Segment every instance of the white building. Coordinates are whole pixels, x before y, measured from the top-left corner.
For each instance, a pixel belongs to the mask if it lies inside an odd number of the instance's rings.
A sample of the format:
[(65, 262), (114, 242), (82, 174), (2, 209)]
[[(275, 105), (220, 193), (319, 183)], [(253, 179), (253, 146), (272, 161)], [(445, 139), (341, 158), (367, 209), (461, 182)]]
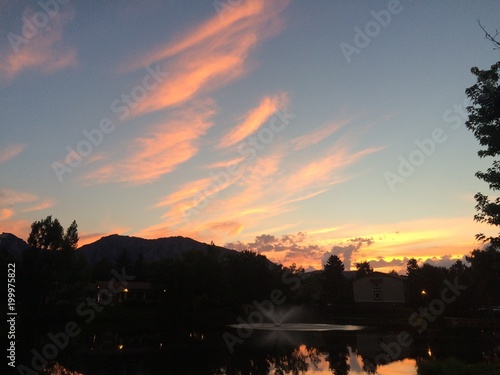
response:
[(406, 277), (378, 272), (374, 272), (371, 274), (354, 280), (353, 287), (354, 300), (357, 305), (364, 307), (401, 307), (406, 304), (408, 296), (406, 281)]

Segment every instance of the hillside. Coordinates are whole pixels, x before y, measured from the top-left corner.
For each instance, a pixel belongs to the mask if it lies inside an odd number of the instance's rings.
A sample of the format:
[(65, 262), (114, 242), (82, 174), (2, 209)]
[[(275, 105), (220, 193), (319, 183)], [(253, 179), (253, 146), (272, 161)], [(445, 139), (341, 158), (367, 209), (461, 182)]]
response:
[(16, 258), (21, 258), (22, 254), (25, 249), (29, 248), (29, 245), (25, 241), (10, 233), (4, 233), (6, 232), (0, 234), (0, 251), (5, 251), (12, 256)]
[[(132, 262), (142, 253), (145, 260), (150, 261), (157, 261), (165, 259), (177, 259), (181, 258), (183, 254), (190, 250), (197, 250), (206, 254), (209, 246), (210, 245), (188, 238), (179, 236), (173, 237), (154, 239), (145, 239), (137, 237), (124, 236), (116, 234), (104, 237), (90, 244), (84, 245), (77, 250), (83, 253), (90, 263), (94, 264), (105, 258), (111, 261), (116, 260), (124, 250)], [(238, 252), (221, 247), (216, 247), (220, 254), (224, 255)]]
[[(154, 239), (145, 239), (137, 237), (124, 236), (116, 234), (104, 237), (92, 243), (80, 247), (77, 251), (84, 254), (90, 264), (94, 264), (105, 258), (113, 262), (121, 255), (124, 249), (132, 262), (142, 253), (145, 260), (150, 261), (157, 261), (165, 259), (180, 259), (182, 255), (190, 250), (196, 250), (206, 254), (210, 245), (188, 238), (179, 236), (173, 237)], [(21, 257), (24, 250), (30, 247), (25, 241), (10, 233), (2, 233), (0, 236), (0, 249), (17, 258)], [(214, 247), (220, 256), (236, 253), (236, 251), (220, 247)]]

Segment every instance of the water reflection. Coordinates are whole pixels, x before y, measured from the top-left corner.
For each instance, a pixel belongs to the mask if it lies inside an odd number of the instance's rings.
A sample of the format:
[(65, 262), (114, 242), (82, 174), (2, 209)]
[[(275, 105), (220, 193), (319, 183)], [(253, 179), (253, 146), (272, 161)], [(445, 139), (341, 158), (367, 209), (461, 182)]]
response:
[[(438, 336), (434, 334), (412, 336), (412, 343), (397, 350), (393, 344), (401, 337), (399, 332), (380, 332), (372, 329), (354, 330), (308, 330), (267, 329), (255, 330), (231, 355), (222, 337), (225, 327), (218, 331), (193, 326), (157, 332), (104, 330), (88, 332), (81, 335), (79, 344), (67, 349), (57, 360), (75, 374), (94, 375), (126, 375), (187, 374), (231, 375), (260, 374), (266, 375), (305, 374), (366, 375), (370, 374), (391, 375), (397, 374), (416, 375), (418, 362), (433, 357), (445, 358), (452, 356), (466, 359), (465, 350), (472, 361), (480, 361), (483, 349), (479, 343), (485, 338), (468, 336), (458, 337)], [(472, 351), (471, 343), (477, 344)]]
[(345, 325), (323, 324), (301, 323), (282, 323), (284, 324), (271, 323), (245, 324), (233, 324), (228, 326), (236, 329), (247, 329), (249, 328), (257, 330), (278, 331), (308, 331), (312, 332), (317, 331), (317, 332), (326, 331), (356, 331), (364, 329), (365, 327), (354, 325)]

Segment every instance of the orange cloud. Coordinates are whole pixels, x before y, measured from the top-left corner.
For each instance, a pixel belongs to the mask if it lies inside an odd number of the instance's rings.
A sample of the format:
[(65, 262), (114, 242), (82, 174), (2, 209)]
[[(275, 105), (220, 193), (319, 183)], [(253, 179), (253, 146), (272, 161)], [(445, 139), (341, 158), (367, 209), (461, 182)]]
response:
[[(239, 174), (233, 179), (219, 179), (227, 182), (213, 185), (213, 178), (206, 177), (182, 185), (156, 205), (156, 208), (168, 206), (169, 210), (162, 217), (164, 223), (140, 231), (146, 235), (172, 233), (186, 235), (192, 234), (206, 238), (221, 238), (226, 242), (231, 236), (226, 227), (214, 225), (212, 223), (229, 223), (242, 235), (246, 236), (267, 225), (275, 227), (275, 217), (300, 209), (300, 203), (325, 193), (335, 184), (348, 180), (351, 176), (345, 175), (347, 168), (378, 149), (370, 148), (358, 151), (352, 151), (355, 143), (351, 135), (347, 134), (339, 138), (328, 152), (318, 158), (307, 161), (298, 166), (286, 157), (293, 151), (284, 144), (277, 142), (271, 151), (263, 150), (253, 161), (243, 160), (238, 165)], [(321, 255), (315, 256), (305, 264), (318, 266), (321, 262)], [(303, 255), (294, 253), (280, 260), (298, 259)], [(293, 175), (288, 174), (291, 170), (296, 171)], [(223, 173), (215, 170), (212, 174)], [(223, 165), (215, 162), (218, 167)]]
[(330, 151), (327, 155), (307, 163), (297, 168), (295, 172), (287, 177), (286, 186), (288, 192), (299, 191), (304, 191), (311, 188), (322, 189), (351, 179), (343, 173), (345, 168), (367, 155), (371, 154), (380, 150), (380, 148), (370, 148), (356, 152), (352, 152), (348, 145), (342, 145), (338, 142)]
[(351, 122), (352, 118), (348, 118), (336, 122), (330, 123), (320, 127), (312, 132), (299, 137), (295, 138), (290, 141), (294, 146), (294, 150), (301, 150), (320, 142), (346, 125)]
[(191, 199), (207, 186), (210, 184), (211, 180), (210, 178), (204, 178), (184, 184), (180, 189), (169, 195), (161, 201), (154, 206), (157, 207), (161, 207), (174, 204), (184, 200)]
[(0, 163), (6, 162), (7, 161), (17, 156), (18, 155), (25, 149), (26, 145), (24, 144), (13, 144), (7, 146), (0, 150)]
[(202, 167), (205, 169), (213, 169), (226, 168), (226, 167), (238, 164), (244, 161), (245, 157), (239, 157), (228, 160), (224, 160), (219, 162), (215, 162), (211, 164)]
[[(63, 29), (66, 23), (73, 18), (73, 13), (68, 11), (63, 11), (49, 18), (47, 26), (43, 27), (33, 26), (36, 32), (33, 37), (27, 38), (22, 35), (17, 35), (17, 39), (10, 34), (12, 49), (11, 53), (5, 54), (3, 58), (0, 58), (0, 75), (7, 79), (12, 79), (26, 69), (37, 69), (44, 73), (51, 73), (77, 64), (76, 50), (73, 48), (66, 48), (62, 47), (63, 41)], [(30, 9), (26, 9), (23, 15), (23, 19), (31, 20), (35, 12)]]
[(84, 180), (92, 183), (123, 182), (134, 184), (149, 183), (174, 170), (180, 164), (185, 162), (198, 153), (199, 147), (199, 140), (213, 124), (209, 119), (215, 112), (211, 101), (203, 103), (197, 107), (194, 106), (180, 110), (173, 115), (173, 119), (162, 124), (152, 127), (145, 135), (135, 139), (128, 148), (128, 156), (124, 156), (124, 160), (107, 164), (84, 176)]
[(0, 221), (6, 220), (13, 216), (14, 212), (12, 209), (0, 209)]
[(216, 15), (177, 40), (163, 46), (129, 64), (125, 64), (122, 68), (126, 70), (141, 68), (157, 63), (161, 65), (162, 70), (169, 73), (169, 77), (160, 83), (148, 97), (137, 105), (132, 114), (136, 115), (157, 111), (174, 105), (178, 105), (192, 98), (199, 93), (209, 91), (222, 86), (242, 76), (248, 70), (248, 56), (252, 49), (261, 41), (279, 31), (282, 24), (277, 15), (288, 5), (288, 0), (284, 0), (269, 2), (261, 0), (242, 3), (222, 20)]
[(265, 96), (257, 107), (249, 111), (242, 119), (243, 121), (224, 136), (220, 142), (218, 148), (228, 147), (236, 144), (242, 141), (257, 130), (269, 118), (277, 111), (285, 107), (288, 101), (286, 93), (282, 93), (274, 96)]
[(239, 234), (243, 228), (244, 227), (240, 224), (236, 222), (232, 222), (224, 221), (225, 222), (220, 222), (210, 223), (207, 227), (210, 231), (214, 231), (220, 233), (226, 234), (228, 236), (235, 236)]
[(25, 220), (11, 220), (7, 219), (1, 223), (1, 228), (0, 232), (4, 232), (13, 234), (18, 237), (22, 239), (26, 240), (31, 230), (31, 223)]
[(52, 199), (44, 199), (44, 200), (40, 202), (34, 206), (24, 209), (23, 212), (27, 212), (38, 211), (53, 207), (55, 204), (54, 200)]
[(0, 206), (9, 206), (22, 203), (27, 203), (35, 201), (38, 199), (35, 195), (28, 193), (20, 191), (9, 189), (0, 189)]

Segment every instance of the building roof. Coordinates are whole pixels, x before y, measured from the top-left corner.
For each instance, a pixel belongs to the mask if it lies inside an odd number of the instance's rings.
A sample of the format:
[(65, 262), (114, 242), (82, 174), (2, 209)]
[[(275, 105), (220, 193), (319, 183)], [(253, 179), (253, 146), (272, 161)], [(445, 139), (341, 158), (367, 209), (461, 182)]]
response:
[(404, 281), (407, 280), (407, 276), (396, 275), (392, 274), (375, 271), (374, 272), (359, 279), (354, 280), (357, 281), (358, 281), (362, 279), (371, 278), (382, 278), (380, 277), (387, 278), (391, 278), (400, 280)]

